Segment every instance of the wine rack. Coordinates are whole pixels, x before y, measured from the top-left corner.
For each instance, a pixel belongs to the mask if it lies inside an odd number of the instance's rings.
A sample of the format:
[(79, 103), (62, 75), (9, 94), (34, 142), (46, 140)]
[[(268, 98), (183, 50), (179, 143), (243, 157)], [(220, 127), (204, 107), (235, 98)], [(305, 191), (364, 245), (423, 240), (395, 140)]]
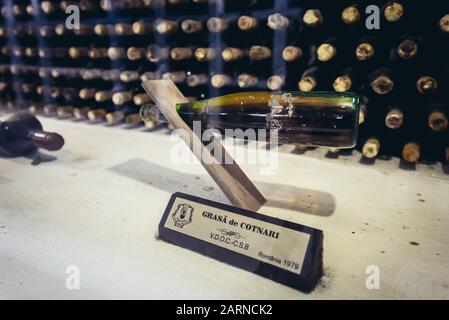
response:
[[(171, 78), (190, 99), (199, 99), (239, 91), (269, 90), (334, 91), (352, 91), (361, 95), (360, 135), (357, 147), (367, 159), (383, 155), (398, 156), (411, 163), (421, 160), (449, 162), (449, 4), (445, 1), (371, 1), (379, 10), (379, 29), (367, 29), (371, 14), (365, 11), (368, 4), (363, 1), (292, 0), (288, 1), (260, 0), (89, 0), (66, 1), (2, 0), (1, 4), (0, 25), (0, 108), (26, 109), (34, 113), (63, 118), (75, 118), (87, 121), (106, 121), (111, 124), (125, 122), (136, 125), (141, 124), (139, 109), (142, 104), (150, 102), (141, 87), (141, 80)], [(66, 28), (66, 8), (75, 4), (80, 10), (80, 29)]]

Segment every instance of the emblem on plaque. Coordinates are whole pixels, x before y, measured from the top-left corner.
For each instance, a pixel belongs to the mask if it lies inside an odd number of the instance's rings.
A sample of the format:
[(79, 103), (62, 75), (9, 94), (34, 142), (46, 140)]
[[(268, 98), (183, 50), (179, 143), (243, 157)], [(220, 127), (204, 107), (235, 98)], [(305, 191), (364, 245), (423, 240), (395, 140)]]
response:
[(192, 217), (194, 209), (193, 207), (187, 204), (179, 204), (172, 216), (174, 223), (175, 226), (181, 228), (186, 225), (188, 224), (192, 221)]

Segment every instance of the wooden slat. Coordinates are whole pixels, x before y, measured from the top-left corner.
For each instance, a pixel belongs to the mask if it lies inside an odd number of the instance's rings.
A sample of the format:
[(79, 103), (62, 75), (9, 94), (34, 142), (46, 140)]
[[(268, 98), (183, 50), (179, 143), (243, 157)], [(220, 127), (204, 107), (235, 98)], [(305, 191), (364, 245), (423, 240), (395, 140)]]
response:
[[(142, 83), (143, 87), (170, 123), (178, 130), (180, 135), (209, 174), (215, 181), (233, 205), (250, 210), (257, 211), (266, 201), (262, 195), (224, 148), (218, 140), (214, 140), (209, 144), (207, 149), (201, 140), (193, 132), (189, 126), (182, 120), (176, 111), (175, 106), (178, 103), (188, 102), (176, 86), (171, 80), (149, 80)], [(210, 151), (211, 150), (221, 150), (222, 159), (230, 159), (225, 163), (218, 163)]]

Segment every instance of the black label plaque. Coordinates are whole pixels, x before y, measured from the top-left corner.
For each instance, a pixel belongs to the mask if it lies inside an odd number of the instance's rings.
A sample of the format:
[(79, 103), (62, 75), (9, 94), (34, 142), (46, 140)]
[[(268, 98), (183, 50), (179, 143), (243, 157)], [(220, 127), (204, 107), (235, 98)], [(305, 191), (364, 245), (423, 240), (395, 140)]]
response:
[(322, 254), (323, 234), (320, 230), (250, 211), (181, 193), (174, 193), (171, 198), (165, 211), (159, 226), (159, 237), (168, 242), (200, 253), (302, 291), (309, 292), (314, 288), (322, 273)]

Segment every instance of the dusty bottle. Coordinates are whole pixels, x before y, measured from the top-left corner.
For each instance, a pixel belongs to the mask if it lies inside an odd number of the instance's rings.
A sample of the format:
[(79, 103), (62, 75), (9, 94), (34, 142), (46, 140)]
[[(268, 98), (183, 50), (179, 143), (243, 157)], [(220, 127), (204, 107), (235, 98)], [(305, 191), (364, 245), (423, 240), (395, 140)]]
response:
[[(266, 129), (266, 135), (268, 139), (275, 133), (279, 143), (296, 144), (337, 148), (351, 148), (355, 146), (357, 139), (358, 131), (359, 99), (357, 95), (351, 93), (321, 92), (308, 93), (292, 92), (246, 92), (231, 94), (205, 100), (177, 104), (176, 108), (179, 115), (188, 125), (193, 127), (194, 121), (200, 121), (202, 129), (216, 129), (222, 132), (227, 129)], [(149, 112), (142, 111), (142, 118), (149, 120), (145, 115), (150, 114), (150, 118), (160, 118), (153, 105), (153, 110)]]

